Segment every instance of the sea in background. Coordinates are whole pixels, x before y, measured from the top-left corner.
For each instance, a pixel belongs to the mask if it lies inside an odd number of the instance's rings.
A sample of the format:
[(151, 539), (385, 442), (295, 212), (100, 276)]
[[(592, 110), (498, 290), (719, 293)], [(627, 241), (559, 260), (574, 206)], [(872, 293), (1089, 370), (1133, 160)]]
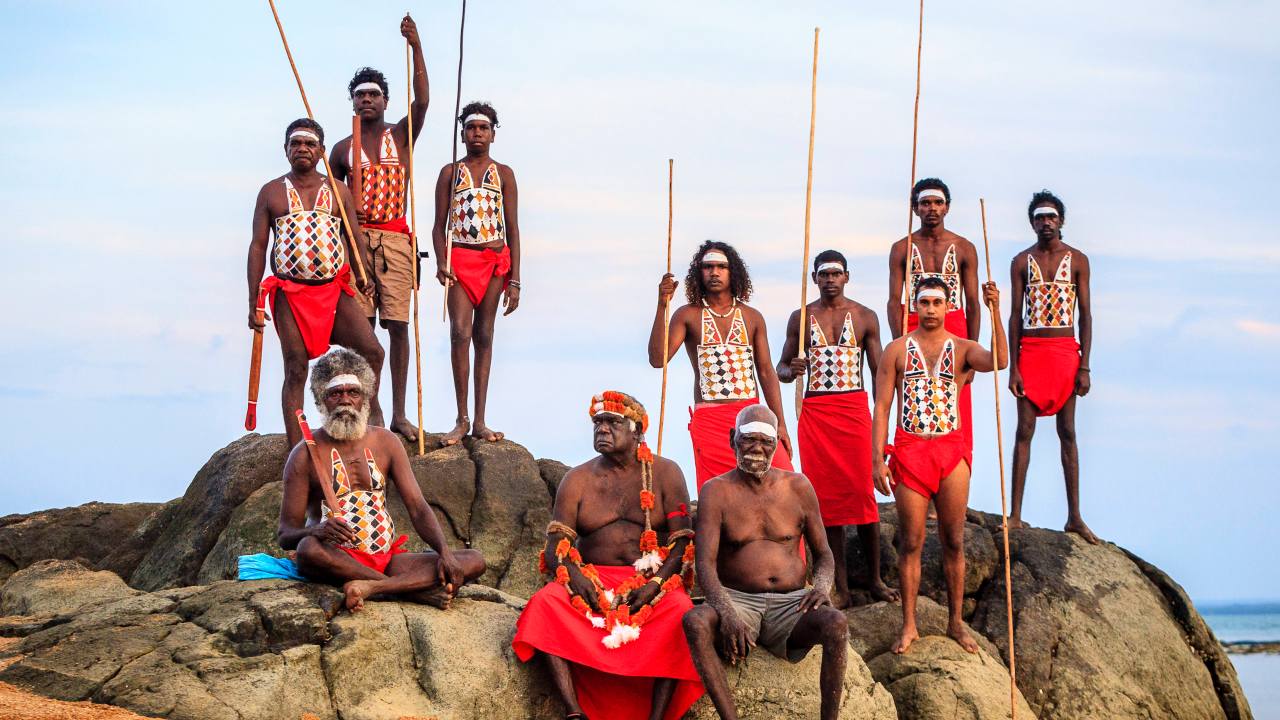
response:
[[(1222, 643), (1261, 642), (1280, 643), (1280, 602), (1264, 603), (1221, 603), (1198, 606), (1199, 611)], [(1232, 654), (1231, 658), (1254, 715), (1259, 720), (1280, 719), (1280, 654), (1270, 653)]]

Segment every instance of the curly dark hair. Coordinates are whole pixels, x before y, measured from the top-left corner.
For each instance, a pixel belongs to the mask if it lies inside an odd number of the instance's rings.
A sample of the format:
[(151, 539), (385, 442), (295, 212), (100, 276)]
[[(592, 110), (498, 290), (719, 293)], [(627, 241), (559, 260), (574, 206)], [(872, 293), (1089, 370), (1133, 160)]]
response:
[(457, 119), (460, 124), (464, 119), (471, 114), (478, 113), (485, 115), (490, 119), (491, 126), (495, 128), (499, 126), (498, 116), (496, 110), (486, 101), (473, 101), (464, 106), (460, 114)]
[(735, 249), (729, 244), (713, 240), (707, 240), (696, 251), (689, 265), (685, 281), (686, 298), (689, 304), (698, 304), (703, 299), (704, 293), (700, 271), (702, 258), (709, 250), (718, 250), (724, 253), (729, 262), (730, 272), (730, 289), (733, 297), (744, 302), (749, 300), (753, 290), (748, 268)]
[(354, 92), (356, 87), (361, 84), (367, 82), (374, 82), (380, 87), (383, 93), (384, 97), (390, 98), (389, 86), (383, 73), (370, 67), (363, 67), (358, 69), (350, 82), (348, 86), (349, 97), (354, 99)]
[(931, 178), (924, 178), (916, 182), (912, 189), (911, 196), (911, 206), (916, 208), (919, 193), (923, 190), (930, 189), (936, 189), (941, 191), (944, 195), (947, 205), (951, 204), (951, 194), (946, 184), (941, 179), (929, 177)]
[(322, 146), (324, 142), (324, 132), (319, 123), (309, 118), (300, 118), (288, 124), (285, 134), (285, 144), (288, 145), (290, 135), (297, 129), (302, 128), (314, 131), (319, 137)]
[(1061, 220), (1065, 221), (1065, 206), (1062, 200), (1053, 193), (1047, 189), (1044, 189), (1034, 194), (1028, 206), (1028, 219), (1032, 221), (1034, 210), (1038, 207), (1047, 203), (1052, 204), (1057, 210)]

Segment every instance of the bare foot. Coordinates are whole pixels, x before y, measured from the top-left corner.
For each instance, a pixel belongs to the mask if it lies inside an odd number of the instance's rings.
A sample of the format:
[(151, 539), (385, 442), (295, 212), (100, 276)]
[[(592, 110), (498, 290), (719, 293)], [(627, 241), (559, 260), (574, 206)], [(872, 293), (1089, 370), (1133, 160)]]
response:
[(1100, 544), (1101, 540), (1095, 535), (1081, 519), (1070, 521), (1064, 526), (1064, 531), (1074, 533), (1080, 536), (1089, 543), (1095, 545)]
[(960, 645), (967, 652), (973, 654), (978, 652), (978, 646), (966, 629), (962, 623), (949, 623), (947, 635)]
[(1030, 527), (1030, 525), (1018, 517), (1010, 516), (1008, 519), (1008, 525), (1010, 529), (1026, 529)]
[(849, 592), (846, 590), (842, 591), (836, 590), (831, 593), (831, 603), (834, 608), (841, 610), (847, 609), (851, 606), (852, 602)]
[(477, 422), (471, 433), (473, 437), (491, 442), (495, 442), (504, 438), (504, 434), (490, 429), (481, 422)]
[(467, 432), (470, 428), (470, 423), (465, 419), (458, 421), (454, 428), (441, 439), (441, 446), (447, 446), (456, 445)]
[(412, 443), (416, 443), (419, 436), (419, 429), (414, 425), (405, 417), (393, 418), (391, 429)]
[(904, 654), (908, 652), (913, 642), (919, 638), (918, 632), (914, 626), (908, 628), (904, 626), (901, 637), (895, 643), (892, 648), (892, 652), (896, 654)]
[(403, 597), (411, 601), (425, 604), (443, 610), (449, 609), (454, 594), (448, 593), (444, 588), (438, 587), (404, 595)]
[(345, 605), (348, 610), (352, 612), (356, 612), (363, 609), (365, 599), (371, 595), (374, 582), (369, 580), (353, 580), (344, 584), (343, 589), (345, 596)]
[(867, 588), (874, 599), (879, 601), (892, 602), (896, 602), (900, 600), (900, 593), (895, 589), (886, 585), (882, 580), (878, 580)]

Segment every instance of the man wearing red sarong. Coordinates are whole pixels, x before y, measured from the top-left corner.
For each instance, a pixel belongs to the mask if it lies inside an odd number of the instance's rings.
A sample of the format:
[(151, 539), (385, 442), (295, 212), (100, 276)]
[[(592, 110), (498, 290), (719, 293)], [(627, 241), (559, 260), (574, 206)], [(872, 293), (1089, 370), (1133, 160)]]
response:
[(693, 606), (685, 588), (692, 582), (693, 548), (687, 489), (678, 465), (652, 455), (642, 437), (649, 420), (642, 405), (628, 394), (609, 391), (594, 397), (589, 409), (594, 428), (594, 448), (601, 455), (567, 472), (559, 486), (540, 568), (555, 579), (530, 598), (518, 621), (512, 648), (525, 663), (541, 651), (569, 718), (603, 720), (676, 720), (704, 693), (682, 633), (681, 617)]
[(850, 605), (845, 553), (845, 526), (855, 525), (868, 568), (866, 587), (877, 601), (897, 601), (898, 594), (881, 579), (879, 517), (871, 474), (871, 419), (863, 381), (862, 364), (864, 355), (874, 378), (881, 354), (878, 321), (874, 312), (844, 295), (849, 276), (846, 257), (833, 249), (816, 254), (812, 277), (819, 289), (819, 298), (807, 306), (808, 331), (803, 356), (800, 349), (799, 310), (791, 315), (781, 356), (776, 369), (780, 381), (808, 380), (802, 410), (797, 423), (797, 440), (802, 469), (817, 494), (823, 522), (835, 562), (835, 587), (831, 602), (840, 610)]
[[(946, 331), (962, 338), (978, 341), (981, 324), (981, 309), (978, 303), (977, 255), (975, 246), (965, 238), (945, 228), (944, 220), (949, 210), (951, 197), (947, 184), (936, 178), (925, 178), (918, 181), (913, 188), (911, 199), (913, 210), (920, 221), (921, 228), (911, 234), (910, 276), (904, 281), (907, 263), (907, 243), (905, 238), (895, 242), (891, 249), (888, 312), (888, 322), (894, 339), (902, 336), (903, 298), (914, 298), (918, 284), (923, 278), (934, 277), (943, 281), (947, 290), (949, 306), (945, 319)], [(959, 409), (962, 421), (961, 432), (972, 449), (971, 388), (965, 384), (960, 390)], [(918, 322), (916, 312), (908, 314), (906, 331), (915, 330)]]
[[(969, 487), (972, 449), (961, 432), (963, 420), (958, 409), (959, 388), (971, 381), (974, 372), (987, 372), (1007, 365), (1007, 341), (998, 315), (993, 328), (998, 356), (976, 342), (955, 336), (944, 327), (948, 304), (946, 283), (937, 277), (919, 281), (914, 299), (921, 326), (887, 346), (878, 369), (873, 434), (874, 479), (878, 490), (887, 495), (892, 487), (899, 518), (898, 546), (903, 615), (902, 633), (892, 650), (904, 654), (918, 635), (915, 610), (920, 578), (920, 561), (930, 500), (934, 501), (943, 553), (943, 567), (948, 593), (949, 619), (947, 634), (969, 652), (977, 652), (977, 645), (964, 626), (962, 611), (964, 596), (964, 529)], [(899, 399), (899, 420), (892, 446), (887, 445), (889, 417), (895, 394)], [(999, 294), (994, 282), (983, 284), (984, 301), (998, 308)], [(886, 466), (886, 452), (893, 456)]]
[[(493, 442), (505, 435), (486, 426), (486, 412), (495, 323), (500, 299), (505, 295), (504, 316), (516, 311), (520, 300), (520, 235), (517, 214), (518, 200), (515, 176), (511, 167), (492, 160), (489, 153), (498, 123), (497, 111), (487, 103), (471, 102), (464, 107), (459, 118), (466, 157), (441, 169), (435, 189), (435, 220), (432, 237), (437, 263), (436, 279), (445, 286), (450, 320), (451, 363), (457, 412), (456, 425), (442, 440), (443, 445), (456, 445), (469, 430), (473, 437)], [(468, 416), (468, 383), (471, 378), (471, 351), (474, 344), (475, 417)]]
[[(1065, 221), (1065, 205), (1052, 193), (1046, 190), (1034, 194), (1027, 211), (1038, 241), (1015, 257), (1011, 264), (1012, 283), (1010, 389), (1018, 399), (1018, 424), (1013, 459), (1012, 507), (1009, 519), (1010, 527), (1027, 527), (1021, 516), (1031, 444), (1038, 416), (1056, 416), (1068, 505), (1066, 529), (1095, 544), (1100, 541), (1082, 520), (1079, 501), (1079, 462), (1075, 428), (1076, 397), (1086, 395), (1090, 388), (1089, 358), (1091, 349), (1090, 268), (1086, 254), (1062, 242), (1061, 229)], [(1078, 324), (1079, 342), (1074, 333)]]
[(737, 413), (746, 406), (758, 404), (761, 390), (766, 403), (779, 419), (779, 452), (773, 457), (774, 466), (791, 471), (792, 442), (785, 428), (777, 376), (770, 362), (766, 325), (760, 312), (745, 304), (753, 291), (747, 267), (735, 249), (726, 243), (708, 240), (695, 252), (684, 281), (687, 304), (677, 309), (671, 317), (667, 349), (662, 349), (664, 310), (679, 285), (672, 274), (664, 275), (660, 283), (658, 305), (648, 347), (649, 361), (654, 368), (662, 367), (665, 353), (668, 361), (683, 344), (698, 379), (689, 426), (697, 472), (696, 483), (699, 490), (706, 481), (737, 466), (730, 440)]
[[(379, 374), (384, 354), (353, 295), (348, 257), (353, 252), (350, 229), (344, 228), (335, 191), (349, 210), (355, 207), (347, 187), (333, 183), (315, 170), (324, 153), (323, 128), (312, 120), (304, 118), (291, 122), (286, 131), (284, 150), (292, 171), (265, 184), (258, 193), (252, 223), (252, 238), (248, 253), (249, 327), (256, 330), (264, 325), (258, 318), (260, 308), (273, 317), (285, 364), (282, 400), (285, 428), (290, 448), (302, 438), (293, 416), (302, 405), (309, 360), (325, 353), (331, 342), (356, 350)], [(375, 384), (370, 399), (370, 423), (380, 426), (383, 421)], [(263, 280), (268, 252), (268, 236), (273, 234), (269, 255), (272, 274)]]

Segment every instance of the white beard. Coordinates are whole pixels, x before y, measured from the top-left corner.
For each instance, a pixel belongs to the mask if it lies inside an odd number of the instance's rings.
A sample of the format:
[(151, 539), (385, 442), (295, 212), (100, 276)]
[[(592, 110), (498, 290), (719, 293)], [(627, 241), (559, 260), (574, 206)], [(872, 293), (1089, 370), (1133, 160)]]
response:
[(325, 414), (323, 418), (323, 428), (334, 440), (343, 441), (357, 440), (363, 437), (367, 431), (369, 415), (369, 407), (366, 402), (358, 409), (343, 407), (338, 408), (331, 414)]
[(757, 457), (749, 457), (742, 453), (735, 453), (737, 462), (738, 469), (742, 472), (753, 477), (762, 477), (768, 472), (771, 466), (772, 457), (765, 457), (763, 454)]

